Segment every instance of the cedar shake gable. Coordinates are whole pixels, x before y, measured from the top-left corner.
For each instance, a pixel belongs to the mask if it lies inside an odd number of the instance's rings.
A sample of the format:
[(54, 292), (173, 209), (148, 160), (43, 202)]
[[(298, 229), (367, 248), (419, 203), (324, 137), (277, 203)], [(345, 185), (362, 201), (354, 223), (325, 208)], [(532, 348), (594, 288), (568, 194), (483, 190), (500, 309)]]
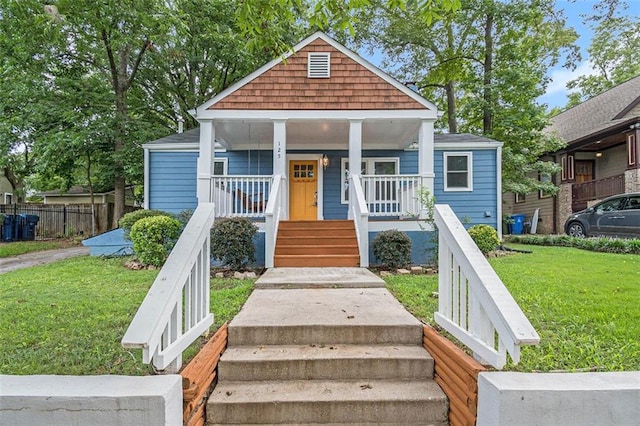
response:
[[(231, 87), (229, 93), (223, 93), (208, 106), (207, 110), (417, 110), (432, 109), (430, 103), (389, 77), (383, 79), (381, 71), (365, 61), (354, 60), (348, 53), (356, 55), (345, 48), (339, 49), (326, 40), (321, 32), (315, 38), (311, 37), (309, 42), (301, 47), (284, 61), (274, 61), (250, 80), (250, 76), (238, 83), (238, 87)], [(326, 78), (308, 78), (307, 73), (308, 52), (321, 52), (330, 54), (330, 76)]]

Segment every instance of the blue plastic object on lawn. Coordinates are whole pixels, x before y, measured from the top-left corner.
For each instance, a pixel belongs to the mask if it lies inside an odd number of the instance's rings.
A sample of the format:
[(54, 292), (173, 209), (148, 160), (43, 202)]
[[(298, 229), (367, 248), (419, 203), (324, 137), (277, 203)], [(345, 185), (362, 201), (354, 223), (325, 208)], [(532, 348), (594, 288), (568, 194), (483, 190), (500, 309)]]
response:
[(512, 225), (511, 226), (511, 233), (517, 235), (522, 234), (523, 232), (524, 227), (525, 215), (523, 214), (515, 214), (517, 215), (512, 215), (512, 217), (514, 221)]

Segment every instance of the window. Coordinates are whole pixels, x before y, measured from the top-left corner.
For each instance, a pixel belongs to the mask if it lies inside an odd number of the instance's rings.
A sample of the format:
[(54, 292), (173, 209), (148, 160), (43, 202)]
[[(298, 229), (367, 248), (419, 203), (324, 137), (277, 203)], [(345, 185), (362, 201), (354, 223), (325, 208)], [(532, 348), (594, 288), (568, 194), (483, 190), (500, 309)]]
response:
[(12, 204), (13, 202), (13, 194), (11, 193), (4, 193), (4, 204)]
[(637, 150), (636, 138), (636, 134), (630, 134), (628, 135), (627, 136), (627, 144), (628, 162), (628, 166), (630, 167), (635, 166), (636, 162), (637, 154), (636, 150)]
[(330, 78), (330, 53), (326, 52), (309, 52), (308, 57), (308, 78)]
[(515, 202), (516, 204), (523, 203), (526, 201), (526, 196), (525, 194), (515, 193)]
[(227, 175), (227, 171), (228, 159), (226, 158), (215, 158), (214, 161), (213, 175), (216, 176), (220, 176)]
[[(362, 158), (360, 175), (397, 175), (399, 172), (399, 158)], [(343, 187), (341, 199), (341, 203), (344, 204), (348, 203), (349, 197), (349, 179), (349, 162), (347, 158), (342, 158), (341, 165), (341, 176), (343, 176)], [(375, 199), (379, 199), (382, 193), (389, 194), (394, 194), (393, 188), (387, 187), (388, 188), (376, 187), (375, 190)], [(388, 186), (393, 184), (393, 182), (387, 182), (386, 185)]]
[(444, 191), (473, 191), (472, 175), (472, 152), (466, 152), (464, 153), (444, 153)]
[[(540, 173), (538, 177), (538, 180), (542, 183), (550, 183), (552, 182), (552, 178), (550, 174), (546, 173)], [(538, 196), (539, 194), (539, 198), (547, 198), (551, 197), (551, 194), (540, 190)]]
[(629, 197), (626, 204), (624, 208), (626, 210), (640, 210), (640, 196), (632, 196), (630, 197)]
[(570, 180), (570, 181), (575, 179), (574, 167), (575, 157), (572, 155), (565, 155), (561, 157), (561, 180), (564, 181)]

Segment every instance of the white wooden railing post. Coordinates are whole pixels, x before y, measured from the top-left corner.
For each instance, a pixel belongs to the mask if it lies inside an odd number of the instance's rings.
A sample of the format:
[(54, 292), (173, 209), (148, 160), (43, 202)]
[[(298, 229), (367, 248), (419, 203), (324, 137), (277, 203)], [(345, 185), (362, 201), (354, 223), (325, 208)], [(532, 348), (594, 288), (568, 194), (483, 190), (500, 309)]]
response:
[(351, 211), (355, 226), (359, 249), (360, 261), (360, 267), (369, 267), (369, 248), (368, 221), (369, 213), (365, 199), (360, 177), (357, 175), (351, 175), (350, 178), (351, 193), (353, 197), (350, 201)]
[(281, 200), (282, 196), (282, 191), (284, 180), (281, 175), (274, 176), (265, 213), (265, 267), (270, 268), (274, 267), (274, 254), (277, 235), (282, 208), (282, 204)]
[(418, 193), (420, 186), (420, 177), (417, 175), (366, 175), (361, 177), (363, 192), (368, 210), (370, 216), (380, 216), (419, 217), (421, 208)]
[(143, 362), (148, 363), (152, 362), (156, 369), (168, 372), (177, 372), (181, 367), (183, 351), (213, 324), (213, 315), (210, 311), (210, 230), (214, 220), (215, 205), (211, 203), (200, 203), (193, 214), (130, 324), (122, 340), (122, 345), (127, 348), (143, 348)]
[(493, 269), (473, 241), (462, 224), (448, 205), (436, 205), (434, 209), (436, 225), (439, 233), (439, 309), (433, 316), (436, 322), (473, 351), (475, 359), (499, 369), (505, 365), (508, 352), (515, 364), (520, 360), (520, 345), (534, 345), (539, 343), (539, 336)]

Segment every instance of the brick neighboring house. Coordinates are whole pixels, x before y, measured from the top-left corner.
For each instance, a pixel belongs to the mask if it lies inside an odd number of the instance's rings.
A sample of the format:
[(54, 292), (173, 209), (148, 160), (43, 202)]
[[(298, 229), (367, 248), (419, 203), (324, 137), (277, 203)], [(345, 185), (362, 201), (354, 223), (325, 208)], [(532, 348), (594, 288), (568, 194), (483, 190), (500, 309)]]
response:
[(546, 131), (562, 138), (567, 142), (567, 147), (544, 158), (561, 164), (561, 172), (555, 176), (539, 176), (539, 179), (551, 179), (560, 187), (557, 196), (551, 197), (541, 193), (517, 194), (507, 193), (503, 194), (504, 214), (525, 214), (529, 220), (536, 209), (540, 209), (539, 214), (538, 233), (562, 233), (565, 220), (573, 212), (581, 210), (609, 196), (640, 191), (640, 75), (631, 79), (553, 117)]

